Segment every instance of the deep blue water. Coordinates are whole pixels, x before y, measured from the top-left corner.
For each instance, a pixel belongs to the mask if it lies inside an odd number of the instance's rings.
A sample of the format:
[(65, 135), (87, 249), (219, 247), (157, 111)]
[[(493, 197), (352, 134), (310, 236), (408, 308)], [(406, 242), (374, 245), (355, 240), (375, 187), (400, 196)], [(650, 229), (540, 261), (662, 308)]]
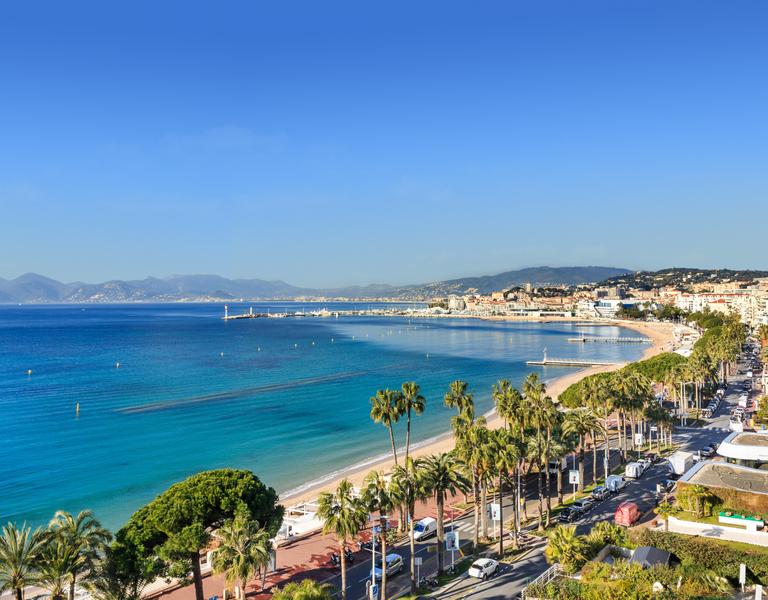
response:
[[(491, 409), (491, 384), (505, 376), (518, 385), (530, 370), (524, 361), (540, 357), (545, 346), (553, 357), (587, 356), (603, 360), (632, 360), (640, 357), (643, 347), (566, 343), (566, 338), (582, 331), (597, 335), (618, 335), (621, 329), (605, 327), (585, 328), (567, 324), (508, 323), (458, 319), (418, 319), (370, 317), (260, 319), (223, 322), (221, 305), (172, 305), (0, 307), (0, 522), (12, 520), (46, 524), (56, 509), (75, 511), (91, 507), (108, 527), (118, 528), (132, 512), (174, 482), (201, 470), (226, 466), (251, 469), (280, 492), (388, 451), (387, 430), (369, 420), (369, 399), (379, 388), (399, 386), (406, 379), (420, 382), (428, 407), (425, 414), (414, 419), (414, 440), (424, 440), (448, 430), (451, 412), (442, 406), (442, 397), (452, 379), (469, 380), (481, 412)], [(547, 381), (569, 370), (537, 369)], [(254, 310), (276, 309), (283, 304), (254, 304)]]

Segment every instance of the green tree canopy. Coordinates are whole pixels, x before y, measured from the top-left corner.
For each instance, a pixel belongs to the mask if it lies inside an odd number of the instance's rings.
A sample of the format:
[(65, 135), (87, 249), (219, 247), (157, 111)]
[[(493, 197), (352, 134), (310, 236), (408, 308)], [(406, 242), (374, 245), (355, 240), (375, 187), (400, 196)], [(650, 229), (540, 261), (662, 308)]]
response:
[(135, 512), (125, 527), (118, 532), (117, 540), (133, 545), (144, 556), (158, 555), (164, 559), (169, 575), (186, 577), (191, 570), (195, 585), (197, 600), (204, 600), (200, 570), (200, 550), (205, 548), (210, 540), (210, 529), (219, 527), (237, 516), (243, 516), (258, 522), (272, 535), (276, 533), (282, 520), (284, 509), (278, 503), (277, 494), (273, 488), (265, 486), (252, 472), (246, 470), (222, 469), (200, 473), (174, 485), (147, 505)]

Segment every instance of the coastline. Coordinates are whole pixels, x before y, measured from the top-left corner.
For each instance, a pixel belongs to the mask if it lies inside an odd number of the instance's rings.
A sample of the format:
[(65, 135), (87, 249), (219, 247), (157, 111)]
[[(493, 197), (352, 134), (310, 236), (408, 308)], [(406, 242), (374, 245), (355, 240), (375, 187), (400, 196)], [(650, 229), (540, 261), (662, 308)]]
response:
[[(347, 478), (357, 487), (361, 487), (364, 477), (372, 470), (390, 470), (394, 464), (390, 454), (385, 454), (368, 458), (358, 463), (335, 471), (291, 489), (280, 493), (280, 501), (287, 507), (307, 503), (317, 498), (320, 493), (334, 490), (342, 479)], [(635, 330), (649, 338), (650, 344), (643, 353), (642, 360), (660, 353), (672, 350), (674, 342), (673, 332), (675, 325), (668, 323), (655, 323), (614, 320), (597, 323), (599, 325), (613, 325)], [(577, 370), (547, 382), (547, 391), (555, 401), (559, 395), (572, 384), (592, 374), (616, 370), (629, 363), (623, 363), (615, 365), (591, 367)], [(422, 457), (437, 453), (450, 451), (454, 446), (453, 432), (447, 431), (436, 436), (411, 445), (411, 456)], [(485, 415), (490, 429), (501, 427), (502, 421), (493, 410)], [(514, 317), (488, 317), (487, 320), (508, 320), (518, 322), (522, 320)], [(585, 319), (574, 320), (581, 322)]]

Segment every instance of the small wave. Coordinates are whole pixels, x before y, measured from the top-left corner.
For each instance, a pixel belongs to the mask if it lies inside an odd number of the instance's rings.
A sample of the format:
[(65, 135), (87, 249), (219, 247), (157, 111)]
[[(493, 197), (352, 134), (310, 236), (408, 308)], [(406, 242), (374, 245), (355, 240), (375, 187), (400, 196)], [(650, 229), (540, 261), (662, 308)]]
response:
[(341, 381), (364, 375), (392, 370), (407, 366), (410, 363), (397, 363), (371, 369), (341, 372), (321, 376), (299, 379), (288, 382), (269, 384), (216, 393), (202, 395), (193, 397), (118, 408), (116, 412), (123, 414), (135, 414), (164, 411), (206, 403), (240, 399), (245, 397), (272, 392), (289, 390), (307, 386), (336, 381)]

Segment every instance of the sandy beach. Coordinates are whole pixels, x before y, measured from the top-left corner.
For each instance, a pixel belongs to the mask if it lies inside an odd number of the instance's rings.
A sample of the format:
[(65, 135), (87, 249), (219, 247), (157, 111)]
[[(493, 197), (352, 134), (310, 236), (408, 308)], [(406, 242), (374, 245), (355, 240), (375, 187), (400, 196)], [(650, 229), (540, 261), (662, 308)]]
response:
[[(368, 473), (374, 469), (387, 471), (393, 467), (393, 461), (390, 455), (379, 459), (372, 458), (321, 479), (315, 484), (311, 483), (298, 492), (281, 494), (280, 500), (286, 507), (314, 500), (321, 492), (334, 490), (340, 481), (346, 477), (356, 486), (360, 486)], [(655, 323), (624, 321), (598, 322), (598, 324), (615, 325), (632, 329), (649, 338), (650, 344), (644, 352), (643, 358), (647, 358), (673, 349), (674, 338), (673, 333), (674, 325), (670, 323)], [(576, 370), (572, 373), (548, 382), (547, 389), (550, 396), (555, 399), (572, 384), (591, 374), (615, 370), (625, 365), (618, 365), (594, 367)], [(454, 440), (451, 431), (411, 447), (411, 455), (419, 457), (452, 450), (454, 446)], [(501, 420), (494, 412), (486, 415), (490, 429), (501, 426)], [(492, 317), (491, 320), (501, 320), (505, 317)], [(512, 321), (519, 321), (519, 318), (508, 318)]]

